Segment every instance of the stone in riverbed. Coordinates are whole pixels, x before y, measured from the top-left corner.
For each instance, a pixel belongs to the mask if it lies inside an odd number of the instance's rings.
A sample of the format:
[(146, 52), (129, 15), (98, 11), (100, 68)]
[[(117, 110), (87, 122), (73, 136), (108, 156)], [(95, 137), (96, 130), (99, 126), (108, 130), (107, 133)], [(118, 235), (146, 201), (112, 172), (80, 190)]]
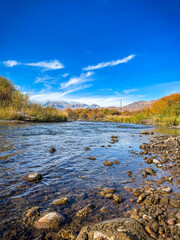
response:
[(132, 172), (130, 171), (128, 171), (128, 176), (131, 177), (132, 176)]
[(51, 147), (49, 150), (50, 153), (53, 153), (57, 150), (53, 147)]
[(166, 193), (171, 193), (172, 191), (173, 190), (169, 187), (161, 187), (160, 190), (161, 192)]
[(40, 207), (36, 206), (34, 207), (33, 207), (27, 210), (25, 214), (25, 216), (30, 218), (37, 214), (39, 214), (39, 211)]
[(65, 220), (64, 216), (56, 212), (50, 212), (46, 214), (37, 221), (34, 226), (39, 229), (57, 229), (63, 224)]
[[(151, 239), (148, 235), (144, 230), (141, 224), (136, 221), (136, 220), (128, 218), (117, 218), (119, 219), (115, 219), (108, 221), (102, 222), (94, 225), (90, 225), (82, 228), (76, 240), (96, 240), (100, 239), (109, 240), (119, 240), (117, 239), (128, 240), (132, 239), (141, 240), (149, 240)], [(84, 233), (86, 236), (86, 238), (84, 238)]]
[(112, 166), (114, 164), (110, 161), (106, 160), (105, 162), (104, 160), (104, 165), (107, 166)]
[(85, 147), (84, 150), (91, 150), (91, 148), (87, 147)]
[(77, 236), (76, 237), (76, 233), (72, 230), (61, 229), (57, 234), (58, 236), (64, 238), (62, 239), (75, 240)]
[(174, 207), (180, 208), (180, 200), (179, 199), (175, 199), (171, 198), (169, 200), (170, 205)]
[(120, 164), (120, 162), (116, 160), (114, 160), (113, 163), (116, 164)]
[(101, 189), (106, 193), (115, 193), (116, 191), (116, 189), (114, 188), (103, 188), (105, 189)]
[(88, 159), (92, 160), (96, 160), (96, 158), (94, 157), (88, 157)]
[(119, 195), (115, 194), (113, 194), (113, 200), (117, 203), (121, 203), (123, 200)]
[(40, 173), (34, 172), (36, 173), (32, 173), (24, 177), (25, 180), (32, 182), (38, 182), (42, 180), (42, 175)]
[(52, 202), (53, 205), (64, 205), (68, 203), (69, 202), (68, 198), (64, 197), (63, 198), (57, 199)]
[(85, 217), (89, 214), (93, 212), (92, 208), (94, 207), (90, 204), (88, 205), (82, 209), (78, 211), (78, 214), (77, 212), (76, 216), (81, 217)]
[(109, 199), (112, 199), (113, 198), (113, 194), (111, 193), (106, 193), (104, 196)]

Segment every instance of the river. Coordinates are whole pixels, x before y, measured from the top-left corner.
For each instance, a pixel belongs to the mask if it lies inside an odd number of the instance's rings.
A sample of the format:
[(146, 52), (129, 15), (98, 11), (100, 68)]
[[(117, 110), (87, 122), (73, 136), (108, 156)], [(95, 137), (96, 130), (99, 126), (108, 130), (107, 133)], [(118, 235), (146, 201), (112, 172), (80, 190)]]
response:
[[(138, 173), (140, 169), (147, 165), (141, 156), (132, 152), (132, 149), (136, 153), (140, 152), (139, 145), (150, 140), (151, 136), (147, 135), (141, 135), (140, 132), (145, 129), (157, 132), (165, 132), (165, 130), (159, 129), (149, 126), (134, 124), (99, 122), (67, 122), (64, 123), (4, 124), (0, 123), (0, 213), (1, 225), (0, 230), (2, 235), (8, 229), (15, 229), (18, 233), (18, 239), (35, 239), (36, 231), (32, 228), (24, 224), (23, 218), (25, 210), (33, 206), (40, 206), (41, 212), (48, 210), (54, 210), (59, 211), (67, 217), (66, 226), (72, 226), (78, 231), (90, 221), (95, 222), (120, 216), (126, 216), (124, 209), (130, 209), (137, 204), (131, 202), (128, 193), (124, 190), (124, 186), (136, 187), (142, 184), (142, 178)], [(115, 205), (97, 194), (99, 186), (106, 187), (115, 187), (120, 195), (124, 200), (120, 206)], [(96, 209), (90, 217), (82, 221), (76, 219), (75, 215), (77, 211), (89, 203), (96, 204)], [(37, 183), (29, 183), (22, 178), (32, 172), (40, 172), (43, 176), (42, 182)], [(63, 207), (51, 205), (53, 200), (65, 196), (71, 200), (68, 205)], [(111, 167), (104, 166), (104, 160), (117, 161), (121, 164), (115, 164)], [(117, 135), (119, 140), (113, 144), (109, 143), (112, 135)], [(108, 206), (109, 209), (107, 213), (100, 213), (99, 209), (104, 206)], [(134, 178), (130, 179), (127, 173), (130, 169), (134, 175)], [(48, 151), (50, 147), (54, 147), (57, 151), (52, 154)], [(178, 134), (178, 130), (169, 130), (171, 134)], [(97, 160), (89, 160), (88, 157), (95, 157)], [(84, 150), (88, 146), (91, 150)]]

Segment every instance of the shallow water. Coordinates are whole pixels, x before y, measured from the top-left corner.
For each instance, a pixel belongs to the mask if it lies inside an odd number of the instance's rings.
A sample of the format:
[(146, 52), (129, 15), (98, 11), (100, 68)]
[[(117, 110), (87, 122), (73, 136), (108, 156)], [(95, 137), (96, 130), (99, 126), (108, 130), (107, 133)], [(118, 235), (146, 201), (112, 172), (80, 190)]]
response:
[[(147, 166), (141, 156), (132, 154), (130, 150), (139, 151), (139, 145), (143, 142), (148, 142), (151, 136), (138, 134), (143, 130), (148, 128), (156, 132), (164, 132), (167, 130), (159, 129), (155, 129), (150, 126), (131, 124), (125, 124), (101, 122), (67, 122), (67, 123), (21, 124), (0, 124), (0, 204), (1, 232), (5, 231), (9, 227), (16, 223), (16, 219), (22, 219), (23, 212), (28, 208), (35, 206), (40, 206), (42, 212), (48, 209), (61, 211), (68, 219), (68, 224), (72, 224), (74, 214), (88, 203), (93, 202), (97, 205), (97, 209), (105, 205), (110, 209), (107, 214), (99, 214), (97, 210), (93, 218), (86, 221), (95, 221), (116, 217), (122, 215), (127, 204), (132, 205), (135, 203), (130, 203), (128, 193), (124, 191), (124, 186), (131, 186), (136, 187), (142, 184), (142, 180), (138, 174), (139, 169)], [(124, 200), (120, 207), (116, 205), (109, 200), (97, 195), (99, 186), (108, 187), (115, 187)], [(30, 183), (21, 179), (26, 175), (37, 171), (43, 175), (43, 180), (38, 183)], [(52, 201), (61, 196), (67, 196), (70, 200), (69, 206), (65, 207), (55, 207), (51, 205)], [(121, 163), (112, 167), (107, 167), (102, 164), (106, 160), (117, 160)], [(131, 170), (133, 174), (137, 173), (137, 177), (136, 181), (131, 180), (127, 174), (127, 170)], [(119, 142), (114, 144), (110, 144), (112, 134), (118, 136)], [(52, 146), (56, 148), (56, 152), (51, 154), (47, 151)], [(96, 161), (88, 160), (91, 156), (96, 157)], [(87, 222), (78, 223), (79, 228)], [(85, 147), (90, 147), (92, 150), (84, 150)], [(99, 147), (102, 145), (106, 147)]]

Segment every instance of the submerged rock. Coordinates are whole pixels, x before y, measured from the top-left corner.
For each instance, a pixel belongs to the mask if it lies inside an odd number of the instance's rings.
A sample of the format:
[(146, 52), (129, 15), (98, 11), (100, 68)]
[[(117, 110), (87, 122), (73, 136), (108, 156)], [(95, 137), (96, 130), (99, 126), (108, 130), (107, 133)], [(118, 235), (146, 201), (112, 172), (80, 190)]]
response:
[[(127, 219), (123, 218), (120, 218), (109, 221), (102, 222), (98, 224), (87, 226), (82, 228), (76, 240), (86, 240), (84, 239), (93, 240), (101, 240), (99, 239), (108, 240), (128, 240), (132, 239), (141, 240), (149, 240), (151, 239), (148, 235), (144, 230), (141, 224), (136, 221), (137, 220), (127, 218)], [(83, 237), (86, 236), (86, 238)]]
[(36, 173), (32, 173), (24, 177), (25, 180), (32, 182), (37, 182), (42, 180), (42, 175), (40, 173), (34, 172)]
[(56, 212), (50, 212), (46, 214), (37, 221), (34, 226), (39, 229), (57, 229), (63, 224), (65, 220), (64, 216)]
[(69, 202), (68, 198), (64, 197), (63, 198), (57, 199), (52, 202), (53, 205), (64, 205), (68, 203)]
[(91, 150), (91, 148), (87, 147), (85, 147), (84, 150)]
[(53, 147), (51, 147), (49, 150), (50, 153), (53, 153), (57, 150)]
[(36, 206), (34, 207), (33, 207), (27, 210), (25, 214), (25, 216), (30, 218), (40, 213), (39, 212), (40, 207)]
[(112, 166), (114, 164), (110, 161), (106, 160), (105, 162), (104, 160), (104, 165), (107, 166)]
[(88, 205), (82, 209), (77, 212), (79, 213), (75, 214), (79, 217), (84, 217), (88, 215), (90, 213), (92, 213), (93, 209), (92, 211), (93, 206), (90, 204)]
[(96, 160), (96, 158), (94, 157), (88, 157), (88, 159), (92, 160)]

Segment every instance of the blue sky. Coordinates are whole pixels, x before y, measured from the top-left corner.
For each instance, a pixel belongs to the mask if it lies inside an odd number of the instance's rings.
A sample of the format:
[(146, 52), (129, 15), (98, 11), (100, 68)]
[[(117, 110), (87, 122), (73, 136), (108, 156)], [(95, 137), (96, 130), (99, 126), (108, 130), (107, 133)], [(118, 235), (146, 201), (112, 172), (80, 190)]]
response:
[(89, 104), (96, 103), (102, 106), (118, 106), (121, 98), (124, 105), (134, 101), (156, 99), (175, 92), (180, 92), (180, 0), (68, 0), (0, 0), (0, 75), (12, 80), (20, 90), (30, 95), (32, 101), (60, 100), (81, 102)]

